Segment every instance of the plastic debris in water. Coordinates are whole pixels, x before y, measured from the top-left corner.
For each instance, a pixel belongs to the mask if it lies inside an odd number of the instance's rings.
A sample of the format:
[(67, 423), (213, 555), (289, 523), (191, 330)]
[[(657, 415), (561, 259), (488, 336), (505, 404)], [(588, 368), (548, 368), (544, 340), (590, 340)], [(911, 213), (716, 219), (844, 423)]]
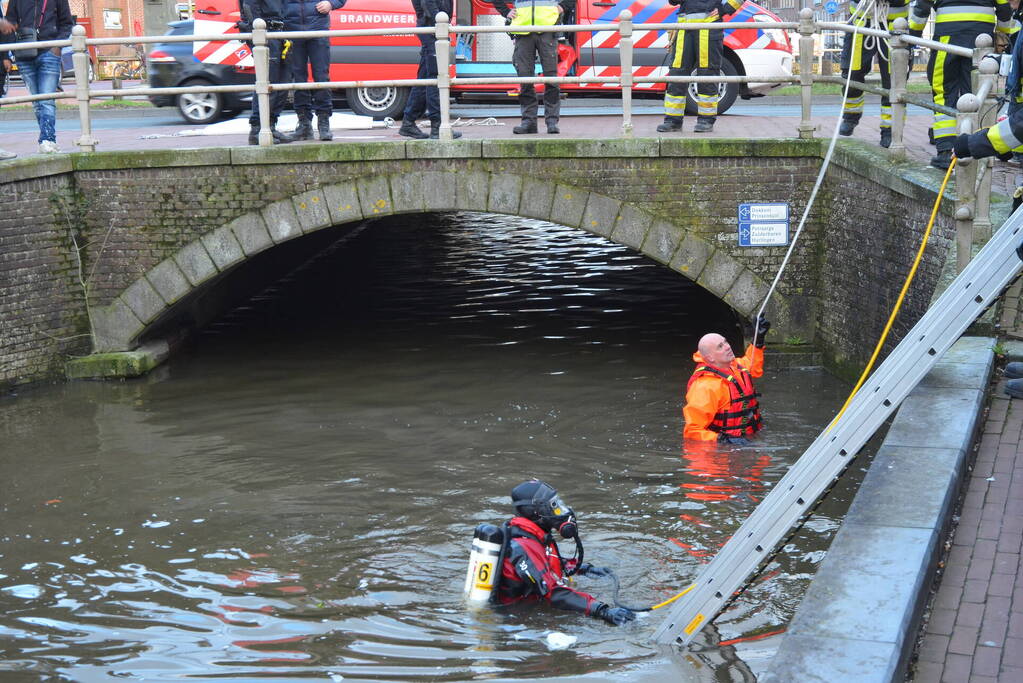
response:
[(559, 632), (552, 632), (547, 635), (546, 639), (547, 645), (550, 650), (561, 650), (566, 649), (573, 645), (577, 640), (577, 637)]

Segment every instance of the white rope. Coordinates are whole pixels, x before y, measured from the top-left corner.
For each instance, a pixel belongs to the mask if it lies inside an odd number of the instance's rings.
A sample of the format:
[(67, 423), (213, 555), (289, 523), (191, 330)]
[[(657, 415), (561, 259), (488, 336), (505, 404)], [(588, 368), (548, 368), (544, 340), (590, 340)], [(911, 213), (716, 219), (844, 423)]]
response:
[[(815, 200), (829, 166), (837, 140), (843, 113), (840, 109), (826, 154), (809, 199), (805, 207), (796, 231), (782, 263), (754, 320), (753, 344), (756, 345), (758, 331), (756, 321), (763, 313), (771, 298), (797, 244), (807, 218)], [(847, 71), (842, 100), (843, 105), (848, 94), (851, 80), (852, 71), (851, 66)], [(852, 34), (854, 40), (860, 26), (854, 23)], [(853, 17), (859, 14), (859, 5)], [(874, 0), (868, 0), (871, 5)]]

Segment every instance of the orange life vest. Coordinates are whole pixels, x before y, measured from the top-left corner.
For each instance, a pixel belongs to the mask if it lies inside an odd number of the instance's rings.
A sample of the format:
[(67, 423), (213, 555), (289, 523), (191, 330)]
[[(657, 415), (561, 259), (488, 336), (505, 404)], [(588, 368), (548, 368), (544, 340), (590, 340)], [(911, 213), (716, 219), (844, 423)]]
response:
[(762, 428), (762, 423), (757, 398), (761, 395), (754, 390), (752, 377), (746, 369), (739, 364), (737, 375), (728, 374), (709, 365), (700, 365), (695, 370), (687, 385), (687, 390), (698, 377), (710, 375), (722, 378), (728, 386), (730, 403), (727, 410), (719, 411), (706, 429), (719, 433), (724, 433), (729, 436), (746, 437), (756, 434)]

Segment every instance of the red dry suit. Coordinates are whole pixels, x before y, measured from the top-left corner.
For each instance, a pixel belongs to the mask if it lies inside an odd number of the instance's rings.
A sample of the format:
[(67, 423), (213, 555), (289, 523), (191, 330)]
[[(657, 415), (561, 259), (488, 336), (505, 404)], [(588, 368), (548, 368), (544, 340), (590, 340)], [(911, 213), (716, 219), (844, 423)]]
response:
[(707, 365), (699, 352), (694, 353), (693, 359), (698, 365), (687, 385), (686, 402), (682, 412), (685, 420), (684, 439), (707, 441), (717, 440), (720, 432), (735, 437), (750, 437), (762, 428), (756, 393), (751, 378), (763, 376), (763, 349), (750, 345), (744, 357), (734, 359), (726, 370)]
[(556, 608), (580, 612), (588, 616), (599, 602), (591, 596), (568, 587), (563, 571), (574, 569), (576, 560), (572, 558), (563, 564), (553, 537), (532, 521), (523, 517), (513, 517), (507, 526), (511, 537), (503, 564), (498, 589), (498, 601), (504, 605), (525, 601), (538, 601), (542, 599)]

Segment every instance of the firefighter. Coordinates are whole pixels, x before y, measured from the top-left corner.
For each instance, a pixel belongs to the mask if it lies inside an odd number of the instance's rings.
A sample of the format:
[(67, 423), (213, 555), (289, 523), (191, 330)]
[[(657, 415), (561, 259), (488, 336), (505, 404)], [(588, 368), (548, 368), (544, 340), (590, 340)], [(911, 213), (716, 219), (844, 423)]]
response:
[[(438, 86), (413, 86), (403, 116), (403, 123), (398, 131), (400, 135), (416, 139), (439, 138), (441, 120), (439, 90)], [(417, 19), (416, 27), (436, 26), (436, 14), (443, 12), (452, 18), (452, 0), (411, 0)], [(417, 34), (421, 46), (417, 79), (437, 79), (438, 69), (436, 58), (436, 36), (431, 34)], [(416, 122), (423, 115), (427, 116), (431, 124), (431, 132), (427, 134), (419, 128)], [(452, 137), (456, 139), (461, 137), (461, 132), (452, 130)]]
[[(242, 19), (236, 24), (240, 31), (247, 33), (252, 31), (252, 22), (257, 18), (265, 20), (268, 31), (284, 31), (282, 0), (241, 0), (240, 14)], [(270, 38), (267, 43), (269, 51), (269, 67), (268, 78), (270, 83), (279, 83), (290, 81), (290, 72), (285, 60), (287, 47), (291, 42)], [(292, 141), (290, 136), (277, 130), (277, 122), (287, 99), (287, 91), (275, 91), (270, 93), (270, 126), (274, 144), (287, 143)], [(261, 129), (259, 110), (259, 98), (253, 93), (250, 117), (249, 118), (250, 130), (248, 141), (249, 145), (259, 145), (258, 135)]]
[(566, 575), (608, 576), (611, 571), (574, 560), (563, 561), (552, 533), (556, 531), (566, 538), (575, 538), (579, 549), (578, 529), (574, 511), (564, 503), (554, 488), (545, 482), (534, 479), (518, 484), (511, 492), (512, 503), (516, 515), (508, 523), (509, 536), (497, 588), (497, 602), (504, 605), (522, 602), (537, 602), (542, 600), (556, 608), (578, 612), (619, 626), (635, 619), (635, 613), (626, 607), (613, 607), (567, 585)]
[(743, 358), (737, 359), (726, 339), (718, 333), (705, 334), (698, 343), (698, 351), (692, 356), (697, 366), (687, 385), (686, 404), (683, 409), (685, 424), (683, 437), (688, 440), (720, 442), (745, 445), (762, 427), (756, 392), (752, 380), (763, 375), (763, 348), (770, 323), (762, 316), (758, 316), (756, 326), (755, 345), (751, 344)]
[[(538, 57), (544, 77), (556, 77), (558, 60), (557, 53), (558, 42), (556, 32), (535, 33), (512, 32), (514, 43), (513, 64), (519, 77), (535, 77), (535, 64)], [(558, 24), (562, 14), (575, 12), (576, 0), (490, 0), (501, 15), (510, 20), (511, 26), (543, 26)], [(521, 84), (519, 98), (522, 123), (512, 129), (515, 134), (537, 134), (538, 99), (533, 84)], [(559, 134), (560, 98), (560, 87), (554, 83), (545, 85), (543, 100), (547, 134)]]
[[(1009, 33), (1012, 9), (1007, 0), (915, 0), (909, 21), (910, 34), (919, 37), (933, 9), (936, 14), (933, 39), (942, 43), (974, 49), (976, 38), (982, 34), (993, 35), (995, 31)], [(971, 74), (972, 62), (971, 57), (961, 57), (937, 50), (932, 50), (928, 64), (928, 74), (935, 104), (955, 108), (960, 95), (972, 92)], [(933, 135), (937, 153), (930, 161), (931, 166), (944, 170), (949, 167), (956, 133), (955, 116), (934, 112)]]
[[(672, 61), (668, 76), (688, 76), (695, 70), (697, 76), (714, 76), (720, 74), (723, 49), (723, 30), (690, 30), (680, 29), (669, 46), (672, 56)], [(679, 6), (677, 22), (681, 24), (720, 22), (724, 16), (732, 14), (742, 6), (744, 0), (669, 0), (670, 4)], [(678, 132), (682, 130), (689, 87), (689, 83), (668, 83), (664, 100), (665, 120), (657, 126), (657, 132)], [(719, 96), (717, 83), (702, 82), (697, 85), (697, 104), (698, 116), (694, 131), (698, 133), (711, 131), (715, 123)]]
[[(843, 108), (843, 115), (838, 134), (850, 137), (862, 117), (864, 102), (864, 92), (854, 87), (855, 83), (864, 83), (876, 58), (883, 88), (891, 89), (890, 48), (887, 39), (860, 33), (845, 33), (842, 51), (842, 68), (846, 75), (851, 70), (851, 81)], [(873, 0), (861, 0), (849, 3), (850, 24), (860, 27), (890, 31), (895, 19), (909, 17), (909, 0), (890, 0), (886, 3)], [(881, 97), (880, 146), (887, 148), (891, 146), (891, 104), (888, 94)]]

